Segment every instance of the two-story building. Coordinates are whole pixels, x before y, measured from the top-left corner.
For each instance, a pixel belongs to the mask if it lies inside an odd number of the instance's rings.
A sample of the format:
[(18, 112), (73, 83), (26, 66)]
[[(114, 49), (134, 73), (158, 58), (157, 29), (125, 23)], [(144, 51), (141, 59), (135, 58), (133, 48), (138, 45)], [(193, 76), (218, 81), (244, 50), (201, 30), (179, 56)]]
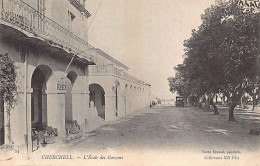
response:
[[(127, 114), (145, 107), (149, 105), (151, 85), (150, 85), (127, 74), (128, 67), (118, 61), (99, 49), (95, 48), (88, 43), (87, 28), (90, 14), (85, 7), (85, 0), (0, 0), (0, 55), (8, 54), (9, 58), (14, 62), (17, 69), (17, 82), (19, 101), (11, 112), (10, 118), (4, 110), (4, 123), (0, 123), (1, 131), (0, 136), (2, 141), (0, 144), (12, 144), (17, 151), (22, 151), (25, 149), (30, 152), (32, 151), (32, 129), (44, 130), (48, 126), (58, 129), (58, 138), (65, 138), (65, 121), (77, 120), (80, 125), (82, 130), (87, 131), (91, 129), (90, 124), (96, 123), (96, 119), (101, 119), (103, 123), (123, 117)], [(10, 119), (10, 128), (5, 124), (9, 124)], [(4, 108), (3, 103), (2, 104), (0, 108)]]
[(89, 74), (88, 72), (89, 80), (90, 102), (90, 108), (94, 108), (100, 118), (104, 119), (106, 121), (110, 121), (116, 118), (122, 118), (128, 114), (149, 106), (150, 102), (151, 86), (148, 84), (132, 76), (127, 73), (128, 67), (118, 61), (101, 50), (97, 48), (97, 60), (96, 65), (89, 66)]

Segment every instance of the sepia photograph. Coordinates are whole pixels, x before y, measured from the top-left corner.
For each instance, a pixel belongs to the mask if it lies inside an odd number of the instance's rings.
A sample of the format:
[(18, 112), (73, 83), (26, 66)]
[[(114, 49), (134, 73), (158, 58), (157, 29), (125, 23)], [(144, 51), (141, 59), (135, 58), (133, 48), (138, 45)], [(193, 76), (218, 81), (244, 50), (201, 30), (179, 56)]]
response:
[(0, 0), (0, 166), (69, 165), (110, 166), (260, 166), (260, 0)]

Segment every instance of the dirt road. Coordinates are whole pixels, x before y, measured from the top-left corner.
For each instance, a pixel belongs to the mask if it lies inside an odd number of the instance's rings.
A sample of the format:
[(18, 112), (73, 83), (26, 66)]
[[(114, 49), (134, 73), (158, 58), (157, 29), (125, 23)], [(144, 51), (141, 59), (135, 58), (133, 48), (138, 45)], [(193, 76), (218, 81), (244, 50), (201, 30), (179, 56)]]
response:
[[(220, 115), (213, 115), (213, 112), (206, 111), (196, 108), (157, 107), (144, 109), (125, 118), (101, 127), (92, 133), (88, 133), (80, 139), (73, 140), (66, 144), (57, 146), (51, 149), (46, 150), (42, 149), (38, 152), (32, 155), (31, 159), (24, 163), (31, 165), (42, 163), (52, 165), (118, 165), (150, 165), (208, 165), (245, 165), (247, 166), (260, 164), (260, 136), (250, 135), (249, 131), (260, 126), (260, 114), (246, 111), (236, 111), (235, 117), (239, 122), (228, 122), (228, 117), (226, 109), (220, 109)], [(66, 157), (62, 160), (58, 158)]]
[(246, 113), (241, 111), (236, 113), (237, 123), (227, 121), (227, 112), (223, 110), (220, 110), (220, 115), (215, 115), (211, 112), (205, 111), (195, 108), (158, 107), (155, 107), (151, 109), (146, 109), (140, 112), (119, 121), (106, 125), (91, 133), (88, 133), (87, 136), (79, 141), (71, 142), (69, 147), (69, 151), (103, 150), (110, 149), (118, 150), (131, 149), (143, 149), (156, 150), (160, 149), (165, 150), (175, 150), (180, 149), (184, 150), (221, 149), (226, 149), (227, 147), (231, 150), (241, 149), (239, 150), (254, 151), (259, 150), (260, 140), (260, 136), (250, 135), (249, 132), (252, 128), (260, 127), (260, 115), (258, 114)]

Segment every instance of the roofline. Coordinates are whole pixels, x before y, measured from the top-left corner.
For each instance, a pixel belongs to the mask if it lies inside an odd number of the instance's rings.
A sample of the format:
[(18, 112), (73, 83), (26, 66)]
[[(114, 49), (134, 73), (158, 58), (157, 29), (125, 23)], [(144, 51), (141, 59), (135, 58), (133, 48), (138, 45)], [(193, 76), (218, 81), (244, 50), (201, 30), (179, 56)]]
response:
[(130, 69), (125, 65), (120, 62), (106, 53), (102, 50), (98, 48), (97, 49), (98, 54), (99, 54), (109, 60), (121, 67), (125, 69), (126, 70)]

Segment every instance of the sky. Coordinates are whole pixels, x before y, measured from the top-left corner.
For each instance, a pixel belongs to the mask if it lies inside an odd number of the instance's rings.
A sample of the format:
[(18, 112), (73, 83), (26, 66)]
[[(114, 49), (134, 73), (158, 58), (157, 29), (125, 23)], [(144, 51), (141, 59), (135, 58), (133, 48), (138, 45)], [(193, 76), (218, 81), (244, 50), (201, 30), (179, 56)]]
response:
[[(124, 64), (129, 67), (128, 73), (152, 85), (152, 94), (157, 97), (164, 99), (174, 98), (175, 95), (169, 91), (169, 86), (167, 78), (175, 75), (174, 67), (182, 62), (184, 52), (183, 41), (191, 36), (192, 29), (197, 29), (201, 22), (201, 14), (203, 14), (205, 9), (214, 3), (214, 0), (128, 0), (103, 0), (95, 17), (94, 16), (95, 12), (99, 5), (100, 0), (87, 0), (87, 8), (92, 15), (89, 19), (88, 41), (93, 46), (101, 49)], [(92, 23), (93, 16), (94, 18)]]

